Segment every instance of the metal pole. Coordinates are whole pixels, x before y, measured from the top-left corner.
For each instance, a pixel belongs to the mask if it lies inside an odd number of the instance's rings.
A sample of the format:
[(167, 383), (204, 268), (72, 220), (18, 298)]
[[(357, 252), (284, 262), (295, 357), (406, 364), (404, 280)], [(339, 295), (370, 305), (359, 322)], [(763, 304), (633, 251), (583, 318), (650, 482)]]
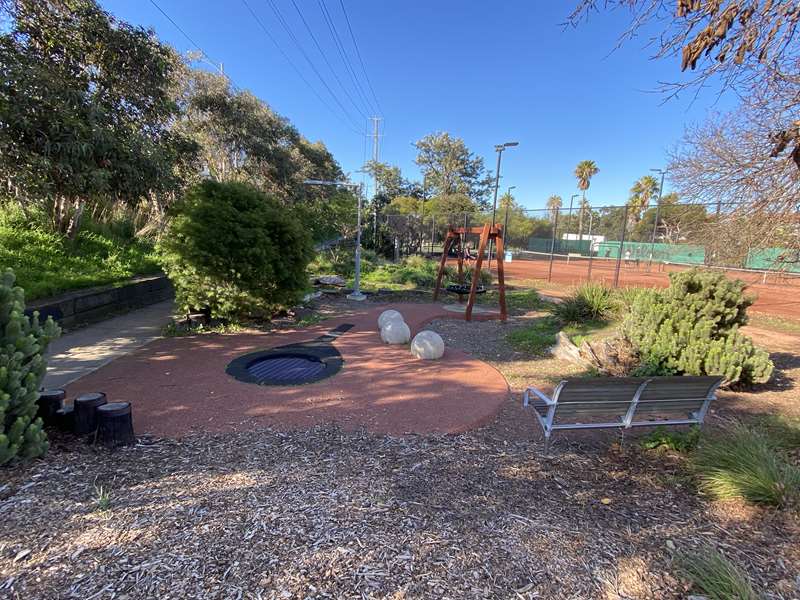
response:
[(435, 231), (435, 215), (432, 215), (432, 226), (431, 233), (430, 252), (432, 256), (433, 254), (434, 239)]
[(355, 271), (353, 292), (347, 296), (350, 300), (363, 301), (366, 297), (360, 290), (361, 258), (361, 229), (363, 186), (359, 188), (358, 197), (357, 220), (356, 245), (355, 252)]
[[(494, 194), (491, 228), (493, 229), (495, 225), (495, 221), (497, 202), (497, 198), (499, 186), (500, 176), (501, 160), (504, 146), (500, 146), (496, 148), (497, 153), (496, 178), (494, 189)], [(493, 237), (490, 241), (488, 263), (488, 269), (491, 273), (491, 267), (493, 247)]]
[(619, 283), (619, 277), (624, 246), (627, 228), (628, 208), (627, 203), (624, 208), (622, 228), (620, 245), (616, 264), (613, 287), (618, 287)]
[(661, 177), (659, 191), (654, 224), (651, 239), (651, 245), (648, 266), (648, 272), (650, 272), (652, 264), (656, 234), (660, 216), (660, 206), (662, 195), (664, 179), (666, 171), (661, 171)]
[(588, 268), (587, 281), (591, 281), (592, 266), (593, 254), (593, 241), (592, 237), (593, 219), (593, 213), (590, 208), (589, 214), (590, 218), (588, 235), (589, 243), (589, 259)]
[(556, 211), (551, 242), (550, 256), (549, 260), (548, 281), (549, 283), (551, 280), (553, 263), (555, 242), (558, 223), (559, 211)]
[[(571, 196), (570, 201), (569, 213), (567, 227), (567, 232), (569, 235), (569, 229), (572, 225), (571, 217), (573, 208), (573, 204), (574, 198), (578, 197), (580, 195), (576, 194)], [(569, 254), (569, 240), (567, 240), (567, 250)]]

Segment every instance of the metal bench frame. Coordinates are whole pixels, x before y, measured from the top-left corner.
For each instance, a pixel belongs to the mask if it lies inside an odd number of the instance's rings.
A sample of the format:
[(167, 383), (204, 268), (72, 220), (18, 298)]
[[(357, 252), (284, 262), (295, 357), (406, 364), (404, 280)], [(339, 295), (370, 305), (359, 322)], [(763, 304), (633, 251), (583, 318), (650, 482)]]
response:
[[(567, 379), (560, 381), (556, 387), (551, 398), (532, 386), (527, 388), (523, 395), (523, 408), (531, 405), (531, 393), (544, 403), (543, 408), (547, 408), (545, 416), (534, 406), (534, 413), (542, 427), (545, 440), (544, 447), (545, 454), (549, 453), (551, 438), (553, 431), (560, 430), (569, 430), (615, 428), (625, 430), (634, 427), (668, 425), (702, 425), (711, 402), (716, 398), (716, 392), (723, 380), (721, 376), (718, 381), (711, 386), (699, 410), (691, 413), (684, 419), (650, 419), (642, 421), (634, 420), (638, 404), (642, 394), (649, 384), (659, 378), (648, 378), (643, 380), (634, 393), (625, 415), (619, 421), (595, 423), (554, 423), (559, 403), (559, 397), (561, 392), (568, 383)], [(599, 403), (597, 414), (605, 414), (609, 411), (603, 411), (603, 406)], [(662, 402), (667, 406), (673, 400), (663, 399), (657, 402)], [(623, 398), (620, 402), (626, 402)]]

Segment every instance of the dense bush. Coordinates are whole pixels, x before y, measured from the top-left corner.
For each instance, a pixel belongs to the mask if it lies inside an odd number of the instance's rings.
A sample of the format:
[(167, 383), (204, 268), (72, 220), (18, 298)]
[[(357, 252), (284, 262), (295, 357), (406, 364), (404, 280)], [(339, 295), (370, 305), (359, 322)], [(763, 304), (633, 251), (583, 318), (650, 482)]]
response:
[(38, 227), (16, 223), (0, 222), (0, 268), (10, 268), (15, 271), (17, 282), (25, 291), (28, 300), (55, 295), (69, 290), (108, 284), (126, 280), (136, 275), (158, 272), (160, 268), (152, 245), (145, 241), (139, 241), (91, 231), (89, 226), (80, 233), (74, 242), (59, 234), (50, 232)]
[(644, 368), (652, 374), (722, 375), (727, 384), (767, 382), (773, 370), (773, 365), (765, 351), (755, 348), (751, 340), (738, 331), (740, 326), (746, 324), (746, 309), (753, 301), (744, 295), (744, 284), (740, 281), (727, 279), (723, 274), (696, 270), (670, 274), (670, 286), (665, 291), (643, 294), (636, 298), (623, 324), (623, 332), (638, 351)]
[(616, 302), (613, 292), (610, 288), (598, 283), (591, 282), (582, 285), (574, 290), (571, 295), (566, 298), (560, 303), (554, 306), (553, 310), (555, 315), (565, 324), (576, 323), (581, 323), (589, 321), (603, 321), (613, 316)]
[(15, 275), (9, 268), (0, 278), (0, 465), (5, 464), (15, 457), (31, 458), (43, 454), (48, 446), (41, 419), (36, 417), (40, 385), (46, 370), (45, 352), (49, 342), (61, 332), (50, 317), (42, 326), (36, 313), (32, 318), (25, 315), (24, 294), (23, 289), (15, 285)]
[(182, 310), (208, 309), (214, 317), (233, 319), (244, 315), (269, 314), (279, 307), (296, 302), (308, 285), (306, 268), (313, 256), (312, 242), (299, 219), (295, 218), (289, 209), (252, 187), (237, 183), (223, 183), (207, 180), (190, 189), (182, 201), (177, 204), (167, 235), (161, 245), (164, 268), (175, 286), (177, 302)]

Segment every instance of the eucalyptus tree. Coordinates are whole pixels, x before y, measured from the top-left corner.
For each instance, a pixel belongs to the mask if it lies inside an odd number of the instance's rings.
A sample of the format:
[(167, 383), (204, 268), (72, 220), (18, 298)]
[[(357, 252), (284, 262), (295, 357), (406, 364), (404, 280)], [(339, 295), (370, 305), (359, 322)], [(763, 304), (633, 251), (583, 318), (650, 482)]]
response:
[(470, 198), (482, 208), (487, 207), (493, 180), (490, 173), (486, 170), (483, 159), (471, 152), (461, 138), (454, 137), (446, 132), (437, 132), (427, 135), (415, 143), (418, 153), (415, 162), (421, 169), (428, 187), (432, 188), (433, 195), (440, 196), (462, 195)]
[(181, 173), (193, 162), (195, 145), (170, 127), (179, 113), (174, 87), (183, 64), (173, 49), (159, 42), (153, 32), (112, 18), (92, 0), (14, 0), (0, 3), (0, 11), (7, 24), (0, 37), (0, 177), (21, 205), (40, 204), (50, 211), (55, 229), (75, 238), (87, 205), (110, 201), (135, 204), (148, 195), (170, 193), (181, 187)]

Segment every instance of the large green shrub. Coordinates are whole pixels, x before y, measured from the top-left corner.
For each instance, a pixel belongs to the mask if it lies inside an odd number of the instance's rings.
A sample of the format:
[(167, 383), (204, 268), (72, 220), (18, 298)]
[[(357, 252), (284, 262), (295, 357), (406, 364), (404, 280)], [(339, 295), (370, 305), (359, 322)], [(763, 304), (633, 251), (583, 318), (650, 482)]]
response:
[(750, 339), (739, 331), (739, 327), (747, 323), (746, 310), (753, 301), (744, 295), (744, 285), (741, 281), (727, 279), (724, 274), (694, 269), (689, 271), (670, 274), (670, 286), (663, 292), (643, 294), (634, 300), (623, 326), (624, 333), (637, 349), (648, 374), (722, 375), (728, 384), (739, 382), (745, 384), (768, 381), (773, 369), (773, 365), (766, 352), (755, 347)]
[(177, 302), (182, 310), (210, 310), (212, 316), (229, 319), (252, 314), (269, 314), (277, 308), (296, 302), (307, 286), (306, 268), (313, 256), (312, 242), (300, 219), (295, 218), (290, 209), (252, 187), (238, 183), (223, 183), (207, 180), (191, 188), (177, 207), (166, 236), (161, 245), (164, 268), (175, 286)]
[(48, 448), (47, 438), (42, 428), (42, 420), (36, 417), (40, 385), (46, 370), (45, 350), (49, 342), (60, 334), (60, 330), (50, 317), (42, 326), (35, 312), (32, 318), (24, 314), (24, 293), (21, 287), (15, 286), (15, 274), (9, 268), (0, 278), (0, 465), (7, 463), (16, 456), (28, 458), (42, 455)]

